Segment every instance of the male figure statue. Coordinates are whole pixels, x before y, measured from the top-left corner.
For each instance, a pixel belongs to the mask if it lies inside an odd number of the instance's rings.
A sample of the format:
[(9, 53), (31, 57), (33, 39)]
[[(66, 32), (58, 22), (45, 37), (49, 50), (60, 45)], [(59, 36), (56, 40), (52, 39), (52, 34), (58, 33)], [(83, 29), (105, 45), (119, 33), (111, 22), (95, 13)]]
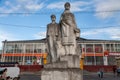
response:
[(48, 24), (47, 27), (47, 35), (46, 33), (47, 37), (46, 35), (47, 40), (47, 44), (48, 50), (47, 49), (48, 53), (48, 54), (50, 57), (50, 63), (51, 61), (54, 62), (57, 60), (57, 54), (56, 47), (56, 43), (58, 36), (58, 26), (60, 25), (55, 22), (56, 18), (56, 16), (55, 15), (51, 15), (51, 17), (52, 23)]
[(65, 3), (64, 8), (65, 6), (65, 9), (62, 15), (61, 16), (60, 22), (61, 28), (60, 26), (61, 30), (61, 36), (62, 40), (61, 38), (62, 44), (65, 48), (65, 53), (66, 55), (71, 54), (73, 55), (76, 54), (76, 46), (77, 42), (76, 44), (76, 38), (80, 36), (76, 36), (76, 34), (80, 32), (79, 28), (78, 30), (76, 24), (74, 17), (74, 13), (73, 15), (70, 11), (70, 3), (66, 2), (68, 3)]

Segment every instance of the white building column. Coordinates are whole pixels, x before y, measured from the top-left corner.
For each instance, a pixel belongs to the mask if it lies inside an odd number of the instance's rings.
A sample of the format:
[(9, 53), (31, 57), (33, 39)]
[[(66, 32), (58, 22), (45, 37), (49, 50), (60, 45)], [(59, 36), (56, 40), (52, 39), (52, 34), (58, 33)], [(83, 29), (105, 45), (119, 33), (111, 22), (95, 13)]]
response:
[(93, 44), (93, 48), (94, 58), (94, 65), (96, 65), (96, 58), (95, 53), (96, 55), (95, 50), (95, 44)]
[(5, 58), (4, 54), (6, 53), (6, 42), (5, 40), (2, 44), (2, 53), (1, 58), (1, 62), (5, 62)]
[(103, 50), (103, 61), (104, 65), (108, 65), (108, 56), (104, 55), (105, 49), (105, 44), (104, 43), (102, 44)]
[(27, 53), (25, 51), (26, 47), (24, 43), (23, 48), (23, 54), (24, 56), (22, 57), (23, 61), (22, 59), (22, 65), (25, 65), (25, 53)]
[(108, 65), (108, 56), (104, 56), (103, 58), (104, 62), (104, 65)]

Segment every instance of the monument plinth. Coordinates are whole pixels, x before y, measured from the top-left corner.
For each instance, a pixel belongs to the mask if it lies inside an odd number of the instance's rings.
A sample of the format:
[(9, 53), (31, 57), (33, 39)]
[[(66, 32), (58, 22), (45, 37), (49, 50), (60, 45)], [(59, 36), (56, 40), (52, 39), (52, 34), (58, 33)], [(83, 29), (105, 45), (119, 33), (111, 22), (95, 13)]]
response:
[(56, 62), (48, 64), (45, 65), (43, 71), (42, 69), (41, 79), (44, 80), (57, 80), (55, 79), (60, 80), (83, 80), (83, 74), (81, 69), (80, 71), (80, 67), (79, 63), (80, 65), (79, 60), (80, 60), (78, 55), (65, 55), (67, 56), (63, 56), (61, 57), (59, 62)]
[(82, 77), (82, 73), (81, 75), (82, 71), (78, 68), (67, 68), (69, 69), (65, 68), (66, 69), (60, 68), (62, 69), (58, 68), (57, 69), (55, 68), (51, 69), (44, 69), (42, 72), (41, 79), (44, 80), (83, 80)]
[(51, 17), (52, 23), (48, 24), (47, 27), (47, 45), (48, 57), (49, 63), (45, 65), (44, 64), (44, 68), (41, 72), (41, 80), (83, 80), (83, 74), (81, 69), (80, 71), (80, 54), (81, 54), (79, 50), (79, 46), (76, 41), (77, 38), (79, 37), (80, 31), (77, 27), (76, 23), (75, 22), (74, 13), (73, 15), (70, 11), (70, 3), (66, 2), (64, 8), (65, 6), (65, 10), (61, 16), (60, 22), (59, 24), (55, 22), (56, 17), (55, 15), (51, 15)]

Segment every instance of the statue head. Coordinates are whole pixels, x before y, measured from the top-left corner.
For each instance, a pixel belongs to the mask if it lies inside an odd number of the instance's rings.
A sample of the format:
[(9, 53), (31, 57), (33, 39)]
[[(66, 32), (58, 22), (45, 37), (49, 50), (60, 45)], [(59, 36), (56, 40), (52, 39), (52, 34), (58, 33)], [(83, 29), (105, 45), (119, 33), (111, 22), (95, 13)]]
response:
[(56, 20), (56, 17), (53, 13), (51, 16), (51, 20), (54, 21)]
[(65, 8), (65, 10), (70, 10), (70, 3), (68, 2), (66, 2), (64, 6)]

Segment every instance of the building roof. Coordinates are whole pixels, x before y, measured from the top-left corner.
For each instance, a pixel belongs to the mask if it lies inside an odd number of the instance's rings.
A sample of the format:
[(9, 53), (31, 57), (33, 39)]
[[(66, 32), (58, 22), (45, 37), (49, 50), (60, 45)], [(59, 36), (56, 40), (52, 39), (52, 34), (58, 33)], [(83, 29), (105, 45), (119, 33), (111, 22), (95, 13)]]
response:
[(94, 39), (90, 39), (80, 38), (76, 40), (80, 43), (85, 43), (83, 42), (87, 43), (91, 43), (89, 42), (94, 43), (92, 42), (101, 43), (110, 43), (110, 42), (114, 43), (112, 42), (117, 43), (117, 42), (120, 43), (120, 40), (104, 40)]
[(46, 42), (46, 38), (42, 38), (44, 39), (31, 40), (24, 40), (12, 41), (8, 41), (6, 40), (1, 42), (6, 43), (4, 42), (11, 43), (33, 43), (31, 42), (38, 43), (45, 43)]
[[(120, 40), (105, 40), (93, 39), (89, 39), (81, 38), (81, 37), (77, 39), (77, 42), (82, 43), (91, 43), (89, 42), (94, 43), (92, 42), (101, 43), (102, 41), (102, 43), (106, 42), (105, 43), (113, 42), (117, 42), (120, 43)], [(38, 43), (46, 43), (46, 38), (42, 38), (44, 39), (31, 40), (25, 40), (11, 41), (6, 41), (8, 40), (3, 41), (3, 43), (7, 42), (8, 43), (33, 43), (31, 42)]]

